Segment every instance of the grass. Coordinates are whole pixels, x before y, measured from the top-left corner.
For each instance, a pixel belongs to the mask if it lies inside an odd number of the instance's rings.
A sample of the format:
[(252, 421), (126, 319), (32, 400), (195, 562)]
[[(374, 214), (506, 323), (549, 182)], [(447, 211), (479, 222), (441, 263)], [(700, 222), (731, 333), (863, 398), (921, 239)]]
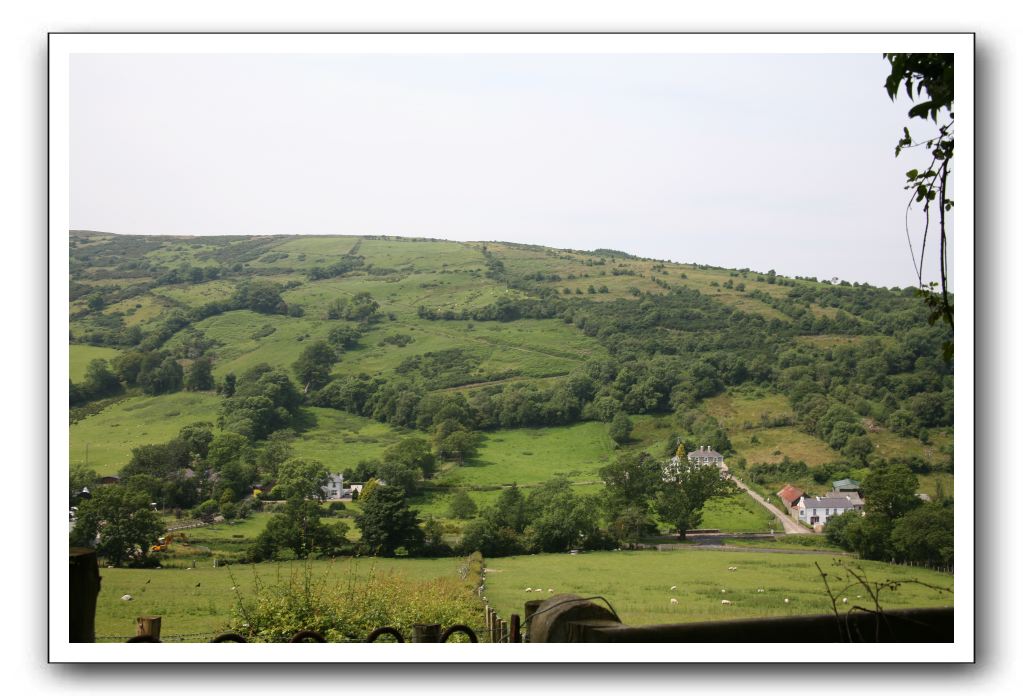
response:
[[(729, 432), (729, 436), (738, 456), (743, 456), (751, 466), (760, 463), (778, 463), (786, 456), (793, 460), (806, 462), (809, 467), (819, 466), (841, 458), (840, 454), (818, 438), (803, 432), (795, 427), (787, 426), (775, 428), (759, 428)], [(755, 436), (759, 442), (752, 441)]]
[(69, 373), (70, 379), (77, 383), (84, 379), (88, 365), (92, 360), (99, 359), (110, 361), (120, 355), (120, 351), (114, 348), (77, 344), (70, 344)]
[[(819, 555), (692, 550), (597, 552), (576, 555), (553, 554), (487, 559), (486, 597), (502, 616), (524, 612), (524, 601), (548, 596), (546, 589), (588, 597), (600, 595), (608, 599), (624, 622), (633, 625), (828, 613), (832, 610), (814, 561), (819, 562), (834, 585), (841, 571), (833, 564), (837, 560), (863, 569), (871, 581), (916, 579), (944, 587), (952, 587), (952, 576), (922, 569)], [(883, 596), (881, 605), (887, 609), (952, 605), (952, 595), (912, 584), (902, 584), (898, 590)], [(525, 593), (525, 587), (544, 588), (544, 594)], [(849, 591), (850, 602), (856, 601), (857, 589)], [(733, 602), (730, 606), (721, 605), (722, 598)], [(672, 597), (678, 599), (678, 605), (669, 604)], [(738, 568), (734, 572), (726, 570), (730, 565)], [(668, 589), (674, 585), (679, 588), (675, 593)]]
[(379, 459), (384, 449), (409, 434), (373, 420), (331, 409), (310, 407), (302, 410), (313, 418), (315, 425), (300, 434), (293, 444), (295, 457), (319, 460), (335, 473), (349, 467), (354, 467), (357, 462), (364, 459)]
[(87, 463), (101, 475), (114, 474), (129, 461), (132, 449), (141, 445), (162, 443), (174, 438), (183, 426), (199, 421), (216, 422), (221, 399), (211, 392), (179, 392), (167, 395), (130, 397), (119, 402), (97, 414), (88, 417), (70, 426), (70, 441), (69, 454), (71, 463)]
[(746, 426), (759, 426), (764, 418), (796, 418), (787, 397), (783, 395), (755, 388), (748, 390), (731, 390), (727, 393), (704, 400), (703, 409), (710, 415), (714, 416), (725, 429), (731, 432), (739, 430)]
[[(135, 617), (156, 615), (162, 617), (162, 634), (168, 637), (201, 633), (187, 639), (193, 642), (204, 642), (220, 631), (229, 619), (236, 602), (235, 586), (242, 597), (252, 597), (256, 576), (263, 582), (273, 582), (278, 575), (284, 577), (304, 565), (299, 562), (269, 563), (212, 567), (212, 560), (199, 560), (196, 569), (101, 569), (101, 589), (97, 600), (96, 633), (100, 642), (106, 637), (126, 638), (134, 635)], [(345, 577), (353, 565), (363, 574), (376, 570), (382, 572), (398, 572), (413, 580), (447, 577), (457, 577), (458, 568), (464, 562), (458, 558), (436, 559), (345, 559), (308, 562), (315, 575), (325, 573), (338, 578)], [(134, 597), (131, 601), (120, 600), (125, 593)]]
[(723, 532), (764, 532), (770, 530), (773, 522), (776, 529), (781, 526), (770, 513), (744, 492), (729, 497), (712, 499), (705, 505), (701, 527), (707, 529), (717, 529)]
[(613, 444), (606, 432), (607, 427), (604, 423), (587, 422), (567, 426), (533, 429), (500, 430), (487, 434), (476, 459), (438, 475), (438, 482), (450, 485), (474, 486), (540, 483), (548, 480), (556, 474), (564, 474), (574, 481), (599, 481), (597, 471), (611, 460), (614, 451)]

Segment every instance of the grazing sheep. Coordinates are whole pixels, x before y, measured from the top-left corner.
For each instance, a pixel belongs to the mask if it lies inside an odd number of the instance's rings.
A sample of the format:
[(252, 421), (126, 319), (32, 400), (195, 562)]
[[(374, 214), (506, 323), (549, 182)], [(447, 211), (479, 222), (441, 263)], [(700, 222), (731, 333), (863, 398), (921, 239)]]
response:
[(120, 598), (124, 601), (129, 601), (133, 600), (133, 596), (129, 594), (125, 594)]
[(547, 592), (549, 593), (553, 593), (553, 589), (552, 588), (548, 588)]
[(672, 585), (670, 589), (671, 591), (675, 591), (677, 590), (677, 586), (676, 585)]
[(675, 598), (671, 598), (670, 600), (670, 604), (675, 605), (679, 604), (678, 603), (678, 600)]
[(848, 599), (847, 597), (843, 597), (842, 602), (844, 604), (848, 603)]
[(721, 589), (721, 593), (726, 593), (727, 590), (723, 588)]
[(784, 601), (784, 603), (788, 604), (790, 600), (787, 598), (785, 598)]
[(738, 570), (736, 566), (731, 566), (727, 568), (727, 570), (732, 571)]
[(540, 588), (537, 588), (533, 591), (536, 592), (541, 592), (544, 591)]
[(527, 592), (531, 592), (533, 588), (532, 587), (528, 587), (524, 589)]
[(723, 600), (721, 600), (721, 604), (724, 605), (730, 605), (733, 603), (729, 600), (725, 599)]
[(757, 593), (763, 593), (766, 591), (762, 588), (758, 588), (757, 591)]

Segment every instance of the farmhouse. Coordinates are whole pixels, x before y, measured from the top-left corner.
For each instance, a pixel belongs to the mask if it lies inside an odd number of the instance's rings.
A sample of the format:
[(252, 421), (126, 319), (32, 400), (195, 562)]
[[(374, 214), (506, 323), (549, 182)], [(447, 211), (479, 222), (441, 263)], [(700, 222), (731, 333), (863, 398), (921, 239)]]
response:
[(798, 519), (811, 525), (817, 530), (827, 524), (829, 518), (843, 514), (850, 511), (862, 510), (862, 499), (855, 502), (849, 495), (841, 495), (833, 494), (826, 497), (815, 496), (811, 497), (805, 496), (801, 497), (796, 507), (798, 511)]
[(689, 453), (687, 457), (690, 463), (707, 464), (713, 464), (720, 465), (724, 463), (724, 456), (707, 446), (700, 446), (699, 450)]
[(343, 477), (341, 473), (328, 475), (326, 485), (321, 487), (324, 492), (325, 499), (330, 500), (339, 500), (343, 497), (350, 497), (350, 490), (347, 496), (344, 495), (345, 491), (343, 484)]

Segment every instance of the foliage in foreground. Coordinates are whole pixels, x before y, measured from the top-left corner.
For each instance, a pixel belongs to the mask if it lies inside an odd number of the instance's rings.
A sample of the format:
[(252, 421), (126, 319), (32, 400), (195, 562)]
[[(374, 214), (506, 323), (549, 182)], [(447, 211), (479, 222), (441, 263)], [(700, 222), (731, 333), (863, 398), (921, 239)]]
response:
[(372, 564), (362, 570), (354, 563), (345, 574), (332, 577), (332, 567), (316, 573), (308, 562), (285, 575), (279, 572), (273, 585), (265, 583), (253, 569), (253, 577), (256, 590), (252, 598), (237, 594), (233, 616), (226, 630), (244, 635), (251, 641), (268, 642), (287, 642), (297, 631), (309, 629), (320, 632), (328, 641), (363, 640), (374, 628), (391, 625), (407, 636), (416, 623), (439, 623), (445, 627), (455, 624), (479, 625), (482, 607), (472, 591), (479, 582), (481, 558), (477, 555), (460, 561), (458, 576), (414, 581), (399, 573), (377, 571)]

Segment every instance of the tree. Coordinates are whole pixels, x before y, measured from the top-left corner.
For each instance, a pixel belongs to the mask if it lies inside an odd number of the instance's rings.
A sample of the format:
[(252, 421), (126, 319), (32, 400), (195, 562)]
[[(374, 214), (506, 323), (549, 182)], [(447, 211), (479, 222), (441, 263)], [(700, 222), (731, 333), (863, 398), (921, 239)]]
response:
[(455, 459), (460, 463), (475, 456), (479, 446), (479, 436), (475, 433), (464, 430), (456, 430), (437, 443), (437, 455), (447, 459)]
[(306, 390), (320, 388), (330, 380), (330, 370), (338, 358), (333, 348), (325, 341), (315, 341), (307, 346), (302, 352), (299, 358), (292, 364), (301, 384), (305, 385)]
[(633, 427), (632, 421), (627, 416), (624, 411), (619, 411), (613, 418), (610, 424), (608, 432), (609, 436), (619, 445), (623, 444), (629, 441)]
[(614, 518), (623, 510), (629, 508), (646, 509), (650, 500), (654, 497), (661, 482), (662, 469), (660, 463), (646, 452), (635, 452), (621, 455), (613, 462), (602, 468), (598, 472), (605, 485), (604, 501), (610, 517)]
[(377, 470), (378, 477), (389, 485), (402, 489), (406, 495), (414, 494), (421, 476), (421, 472), (418, 468), (410, 467), (397, 460), (387, 460), (380, 464)]
[(295, 432), (289, 428), (270, 433), (262, 450), (259, 454), (258, 461), (260, 472), (270, 478), (276, 478), (279, 466), (284, 462), (291, 458), (293, 451), (292, 443), (296, 436)]
[(476, 504), (465, 490), (459, 490), (453, 495), (449, 505), (449, 516), (458, 519), (469, 519), (476, 516), (478, 509)]
[(206, 391), (214, 389), (215, 383), (212, 371), (212, 360), (207, 357), (200, 357), (192, 363), (185, 381), (185, 388), (189, 391)]
[(925, 503), (896, 520), (891, 530), (891, 543), (892, 549), (898, 559), (933, 566), (952, 566), (954, 561), (954, 515), (952, 506), (947, 507), (939, 503)]
[(153, 395), (175, 392), (181, 389), (184, 374), (183, 369), (176, 359), (172, 357), (165, 357), (155, 369), (141, 372), (138, 381), (143, 390), (146, 394)]
[(120, 565), (130, 560), (143, 560), (147, 555), (150, 547), (163, 531), (164, 527), (156, 513), (151, 510), (146, 494), (123, 486), (114, 485), (98, 487), (93, 493), (91, 498), (80, 502), (76, 523), (70, 534), (70, 545), (95, 547), (98, 554), (114, 565)]
[(680, 539), (684, 539), (687, 529), (698, 528), (702, 520), (703, 507), (710, 498), (731, 496), (736, 490), (735, 485), (716, 466), (696, 464), (684, 459), (671, 470), (671, 474), (661, 485), (654, 502), (655, 509), (662, 519), (672, 525), (679, 535)]
[(88, 365), (85, 378), (82, 387), (87, 394), (87, 398), (101, 398), (115, 394), (120, 393), (123, 389), (117, 377), (109, 368), (107, 361), (102, 359), (93, 359)]
[(377, 485), (370, 495), (364, 495), (361, 503), (363, 510), (357, 519), (357, 524), (362, 534), (362, 541), (371, 555), (393, 556), (396, 550), (402, 546), (412, 554), (422, 545), (423, 535), (417, 513), (409, 508), (402, 488), (389, 485)]
[(292, 498), (279, 511), (274, 513), (268, 522), (265, 530), (258, 536), (249, 553), (252, 560), (260, 561), (278, 557), (282, 549), (290, 549), (296, 558), (303, 559), (317, 551), (326, 555), (334, 555), (340, 551), (340, 547), (346, 543), (347, 524), (342, 521), (329, 525), (322, 524), (321, 519), (326, 513), (316, 501)]
[(918, 506), (921, 502), (916, 496), (918, 480), (906, 464), (900, 461), (885, 460), (872, 469), (861, 485), (861, 493), (864, 499), (864, 508), (869, 516), (883, 515), (892, 521)]
[(327, 482), (328, 472), (325, 466), (316, 460), (308, 460), (296, 458), (288, 460), (281, 464), (278, 470), (277, 481), (272, 491), (275, 497), (288, 500), (295, 499), (308, 499), (323, 500), (325, 496), (323, 489)]
[[(918, 289), (931, 311), (929, 319), (931, 324), (940, 319), (953, 328), (953, 304), (948, 290), (946, 214), (953, 208), (954, 202), (948, 195), (948, 181), (952, 171), (952, 160), (954, 153), (954, 54), (919, 54), (885, 53), (885, 57), (892, 67), (884, 88), (893, 101), (903, 85), (910, 100), (925, 95), (925, 100), (915, 104), (907, 113), (910, 118), (931, 119), (936, 125), (940, 116), (945, 119), (938, 127), (937, 134), (922, 142), (914, 142), (907, 126), (895, 150), (896, 157), (906, 148), (923, 145), (931, 155), (931, 163), (923, 171), (913, 168), (906, 173), (906, 189), (912, 192), (909, 205), (923, 202), (924, 226), (919, 262), (911, 245), (911, 252), (918, 280)], [(939, 242), (939, 260), (940, 294), (932, 292), (933, 282), (925, 291), (923, 280), (924, 259), (931, 220), (931, 205), (937, 203)], [(952, 341), (946, 341), (943, 347), (945, 361), (952, 359)]]
[(383, 458), (385, 462), (397, 462), (410, 469), (418, 469), (421, 473), (422, 477), (427, 478), (433, 474), (436, 461), (429, 442), (425, 439), (420, 437), (411, 437), (403, 439), (383, 451)]

